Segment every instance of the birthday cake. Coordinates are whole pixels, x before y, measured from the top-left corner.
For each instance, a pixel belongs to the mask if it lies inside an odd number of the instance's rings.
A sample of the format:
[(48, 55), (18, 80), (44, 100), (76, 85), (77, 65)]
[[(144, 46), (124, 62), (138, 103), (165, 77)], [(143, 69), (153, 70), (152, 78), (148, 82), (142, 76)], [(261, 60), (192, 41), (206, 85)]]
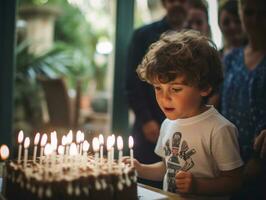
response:
[(71, 165), (62, 162), (58, 159), (48, 161), (47, 159), (44, 163), (29, 161), (27, 161), (26, 166), (23, 162), (19, 164), (17, 161), (9, 161), (6, 168), (7, 172), (6, 180), (5, 195), (7, 200), (23, 199), (32, 200), (46, 199), (53, 200), (66, 200), (70, 199), (85, 200), (106, 200), (104, 199), (113, 200), (137, 200), (137, 177), (135, 169), (129, 165), (113, 162), (111, 168), (108, 165), (106, 158), (96, 166), (95, 161), (92, 156), (87, 156), (87, 162), (75, 161)]

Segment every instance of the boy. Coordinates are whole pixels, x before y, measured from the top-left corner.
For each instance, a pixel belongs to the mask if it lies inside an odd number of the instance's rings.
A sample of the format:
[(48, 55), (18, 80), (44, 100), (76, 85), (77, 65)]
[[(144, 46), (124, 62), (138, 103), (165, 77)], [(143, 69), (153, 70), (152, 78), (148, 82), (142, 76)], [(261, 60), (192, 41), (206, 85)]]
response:
[(143, 178), (154, 180), (164, 180), (164, 190), (181, 194), (194, 199), (228, 199), (230, 194), (236, 191), (241, 185), (241, 170), (243, 163), (239, 154), (239, 148), (237, 138), (237, 130), (235, 126), (218, 113), (213, 106), (204, 105), (205, 99), (214, 92), (216, 92), (222, 80), (222, 68), (219, 56), (214, 44), (206, 37), (195, 31), (186, 31), (162, 36), (158, 42), (153, 43), (137, 70), (139, 77), (154, 86), (156, 99), (160, 107), (166, 116), (160, 130), (160, 135), (155, 150), (156, 153), (164, 159), (164, 161), (148, 165), (142, 164), (135, 160), (134, 164), (139, 176)]

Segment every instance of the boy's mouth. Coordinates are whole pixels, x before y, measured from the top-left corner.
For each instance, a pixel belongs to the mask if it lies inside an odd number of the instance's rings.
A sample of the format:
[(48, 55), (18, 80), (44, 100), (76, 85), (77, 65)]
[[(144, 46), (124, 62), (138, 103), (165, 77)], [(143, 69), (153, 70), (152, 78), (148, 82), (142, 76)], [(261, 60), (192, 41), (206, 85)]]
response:
[(175, 108), (165, 107), (164, 106), (164, 110), (167, 112), (171, 112), (175, 110)]

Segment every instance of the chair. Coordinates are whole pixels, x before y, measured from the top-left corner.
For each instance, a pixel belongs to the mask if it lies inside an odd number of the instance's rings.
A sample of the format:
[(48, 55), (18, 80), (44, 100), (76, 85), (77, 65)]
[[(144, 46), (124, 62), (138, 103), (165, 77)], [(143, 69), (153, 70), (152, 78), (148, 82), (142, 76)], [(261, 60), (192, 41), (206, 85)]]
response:
[(79, 117), (80, 111), (80, 97), (81, 93), (80, 84), (79, 80), (77, 83), (76, 92), (76, 97), (73, 102), (68, 94), (68, 91), (65, 83), (63, 79), (61, 78), (52, 79), (44, 77), (38, 77), (37, 79), (40, 83), (43, 89), (44, 94), (47, 106), (49, 118), (49, 125), (54, 127), (75, 128), (78, 126)]

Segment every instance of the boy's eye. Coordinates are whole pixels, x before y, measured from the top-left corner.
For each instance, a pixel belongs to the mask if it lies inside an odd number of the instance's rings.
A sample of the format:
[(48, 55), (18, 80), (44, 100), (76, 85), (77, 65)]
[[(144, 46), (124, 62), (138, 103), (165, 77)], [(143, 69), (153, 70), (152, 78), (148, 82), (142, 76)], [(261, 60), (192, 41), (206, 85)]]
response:
[(182, 90), (181, 88), (172, 88), (173, 93), (174, 92), (178, 92)]
[(162, 89), (158, 86), (154, 86), (154, 88), (157, 92), (158, 91)]

